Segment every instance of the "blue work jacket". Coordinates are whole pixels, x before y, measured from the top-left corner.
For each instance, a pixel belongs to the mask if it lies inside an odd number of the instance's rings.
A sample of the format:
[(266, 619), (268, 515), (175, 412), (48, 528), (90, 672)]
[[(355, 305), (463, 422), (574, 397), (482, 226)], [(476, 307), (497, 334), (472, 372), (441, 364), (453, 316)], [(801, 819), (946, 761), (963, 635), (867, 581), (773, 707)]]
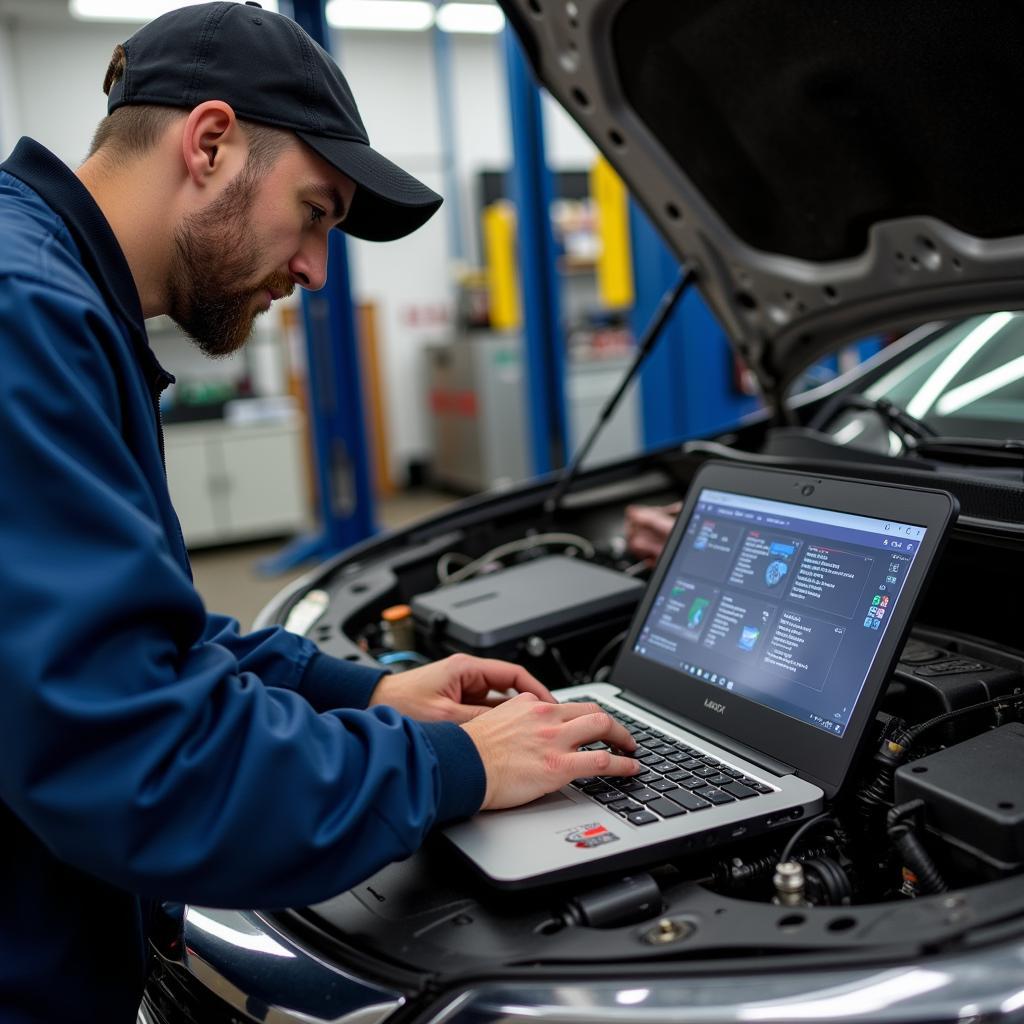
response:
[(468, 735), (454, 724), (418, 724), (387, 708), (365, 708), (380, 674), (321, 655), (310, 641), (276, 628), (241, 636), (234, 620), (207, 613), (192, 583), (187, 554), (167, 490), (156, 401), (169, 380), (147, 344), (139, 298), (125, 257), (100, 209), (73, 173), (42, 146), (24, 138), (0, 169), (0, 852), (0, 1022), (133, 1023), (145, 976), (146, 908), (161, 900), (240, 908), (302, 905), (328, 898), (415, 850), (433, 824), (477, 811), (486, 788), (482, 764)]

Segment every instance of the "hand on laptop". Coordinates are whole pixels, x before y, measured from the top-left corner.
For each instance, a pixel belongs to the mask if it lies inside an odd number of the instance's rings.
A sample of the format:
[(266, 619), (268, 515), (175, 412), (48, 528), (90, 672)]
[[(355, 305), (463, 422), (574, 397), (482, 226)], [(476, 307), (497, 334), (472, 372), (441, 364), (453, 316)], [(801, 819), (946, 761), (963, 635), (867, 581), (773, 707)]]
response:
[(513, 690), (530, 694), (541, 701), (554, 703), (555, 699), (547, 688), (522, 667), (508, 662), (458, 654), (423, 667), (383, 677), (373, 691), (369, 705), (387, 705), (407, 716), (423, 722), (449, 721), (459, 723), (467, 722), (508, 699), (501, 691)]
[(624, 530), (627, 546), (632, 553), (650, 565), (655, 563), (674, 525), (681, 507), (681, 501), (667, 506), (652, 506), (630, 505), (625, 512)]
[(623, 751), (635, 751), (636, 744), (631, 735), (595, 704), (585, 703), (552, 704), (541, 701), (533, 692), (525, 692), (463, 725), (479, 751), (487, 776), (486, 795), (481, 809), (499, 809), (520, 805), (561, 788), (574, 779), (589, 776), (631, 776), (644, 769), (636, 760), (605, 750), (578, 750), (582, 746), (601, 741)]

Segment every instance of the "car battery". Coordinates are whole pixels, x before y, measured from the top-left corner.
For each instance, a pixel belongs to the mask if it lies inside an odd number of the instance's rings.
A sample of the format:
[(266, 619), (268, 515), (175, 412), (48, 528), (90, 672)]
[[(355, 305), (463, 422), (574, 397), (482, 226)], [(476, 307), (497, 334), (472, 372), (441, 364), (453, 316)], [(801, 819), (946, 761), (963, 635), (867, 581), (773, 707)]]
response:
[(582, 560), (553, 554), (416, 596), (411, 603), (416, 628), (428, 648), (516, 660), (545, 646), (567, 642), (592, 633), (598, 647), (628, 623), (646, 585), (629, 575)]
[(1024, 724), (1012, 722), (902, 766), (895, 773), (895, 800), (897, 804), (920, 798), (925, 804), (924, 818), (928, 832), (946, 844), (947, 860), (961, 870), (993, 877), (1002, 877), (1019, 872), (1024, 865), (1024, 800), (1021, 795), (1021, 779), (1024, 775)]

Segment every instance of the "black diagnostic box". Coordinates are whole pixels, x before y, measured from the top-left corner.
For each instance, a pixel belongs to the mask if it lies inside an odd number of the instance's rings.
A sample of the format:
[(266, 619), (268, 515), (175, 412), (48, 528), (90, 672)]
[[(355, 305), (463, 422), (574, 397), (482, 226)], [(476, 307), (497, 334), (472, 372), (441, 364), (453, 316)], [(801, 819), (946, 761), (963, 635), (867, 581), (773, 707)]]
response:
[(629, 620), (646, 586), (630, 575), (574, 558), (554, 554), (419, 595), (410, 602), (417, 630), (450, 651), (463, 651), (495, 657), (514, 657), (520, 644), (534, 636), (552, 640), (596, 628), (606, 628)]
[(897, 804), (920, 798), (925, 804), (924, 818), (929, 832), (948, 844), (951, 861), (968, 870), (979, 870), (994, 878), (1018, 872), (1024, 865), (1024, 792), (1021, 782), (1024, 777), (1024, 724), (1012, 722), (900, 767), (895, 774), (895, 799)]

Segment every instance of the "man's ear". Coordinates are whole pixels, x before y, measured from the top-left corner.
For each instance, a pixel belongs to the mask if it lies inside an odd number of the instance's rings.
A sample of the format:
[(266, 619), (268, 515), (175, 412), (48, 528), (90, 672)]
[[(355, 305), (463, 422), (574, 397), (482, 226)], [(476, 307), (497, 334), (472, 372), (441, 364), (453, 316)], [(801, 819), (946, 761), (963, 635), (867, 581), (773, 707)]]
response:
[(244, 164), (247, 154), (246, 141), (231, 106), (223, 101), (211, 100), (198, 105), (189, 114), (185, 122), (181, 138), (182, 156), (187, 174), (195, 185), (202, 188), (216, 180), (234, 177)]

